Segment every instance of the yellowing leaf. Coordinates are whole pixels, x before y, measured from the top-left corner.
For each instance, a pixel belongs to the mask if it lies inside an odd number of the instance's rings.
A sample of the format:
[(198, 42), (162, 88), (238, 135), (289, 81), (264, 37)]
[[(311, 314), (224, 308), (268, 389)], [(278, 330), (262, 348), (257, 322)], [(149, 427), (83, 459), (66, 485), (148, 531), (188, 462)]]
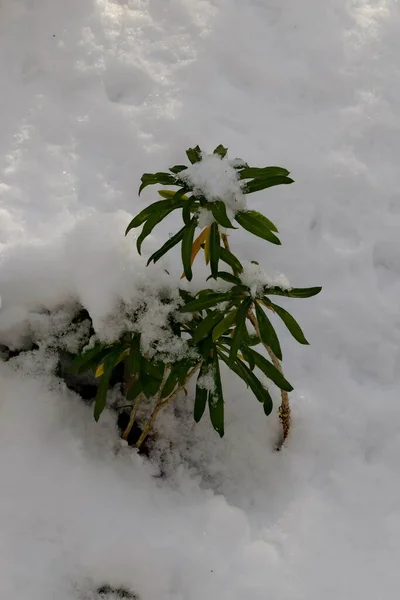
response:
[(97, 368), (95, 373), (95, 377), (97, 378), (101, 377), (104, 373), (104, 365), (102, 362)]
[[(209, 232), (210, 227), (206, 227), (193, 242), (190, 263), (192, 265), (197, 255), (201, 248), (201, 245), (204, 243)], [(185, 278), (185, 274), (184, 273), (181, 275), (181, 279)]]
[(262, 300), (259, 300), (259, 302), (261, 302), (265, 307), (273, 312), (275, 312), (275, 310), (269, 305)]
[[(168, 199), (174, 196), (175, 196), (176, 192), (177, 191), (167, 190), (158, 190), (158, 194), (163, 198)], [(189, 198), (185, 195), (181, 197), (182, 200), (186, 200)]]
[[(115, 362), (114, 365), (115, 366), (118, 364), (129, 354), (130, 350), (128, 347), (127, 349), (123, 351)], [(104, 375), (104, 363), (101, 363), (97, 368), (95, 373), (95, 377), (98, 378)]]

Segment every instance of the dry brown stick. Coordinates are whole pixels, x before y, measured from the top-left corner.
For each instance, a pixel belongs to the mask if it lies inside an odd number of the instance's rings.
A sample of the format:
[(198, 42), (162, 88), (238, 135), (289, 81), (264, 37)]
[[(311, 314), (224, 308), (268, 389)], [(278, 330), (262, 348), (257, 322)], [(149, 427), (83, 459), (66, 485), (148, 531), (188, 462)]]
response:
[[(283, 444), (289, 434), (291, 422), (291, 413), (288, 391), (281, 390), (281, 404), (279, 408), (279, 417), (281, 421), (283, 430), (283, 438), (280, 446)], [(271, 348), (267, 345), (263, 344), (271, 359), (276, 369), (283, 375), (283, 372), (281, 364), (279, 360), (275, 355)], [(252, 324), (261, 342), (261, 338), (257, 321), (251, 308), (248, 315), (248, 319)], [(226, 234), (222, 234), (222, 239), (225, 249), (230, 250), (229, 242)], [(235, 272), (235, 276), (239, 274)]]

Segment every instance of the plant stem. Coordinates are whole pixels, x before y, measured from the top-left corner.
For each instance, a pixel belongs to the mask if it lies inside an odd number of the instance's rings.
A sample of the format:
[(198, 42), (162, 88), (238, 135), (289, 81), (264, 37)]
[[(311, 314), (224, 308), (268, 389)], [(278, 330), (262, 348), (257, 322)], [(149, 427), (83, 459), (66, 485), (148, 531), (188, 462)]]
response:
[[(284, 442), (289, 434), (291, 422), (291, 412), (288, 392), (284, 390), (281, 390), (281, 404), (278, 410), (280, 420), (281, 420), (283, 431), (283, 438), (279, 446), (280, 447)], [(267, 345), (263, 344), (269, 355), (276, 369), (283, 375), (283, 372), (281, 364), (279, 360), (275, 355), (271, 348)], [(258, 324), (253, 312), (251, 310), (248, 315), (248, 319), (252, 324), (259, 338), (261, 339)]]
[(142, 433), (134, 447), (139, 449), (147, 437), (152, 427), (157, 416), (161, 409), (162, 409), (172, 402), (172, 401), (184, 388), (187, 383), (198, 369), (200, 366), (200, 362), (189, 372), (184, 382), (178, 386), (174, 392), (170, 396), (164, 400), (161, 399), (160, 394), (155, 407), (150, 417), (145, 425)]
[(137, 412), (142, 396), (142, 394), (139, 394), (136, 398), (131, 412), (129, 422), (126, 428), (123, 433), (122, 438), (122, 439), (127, 440), (130, 433), (134, 424)]
[[(291, 422), (291, 413), (288, 391), (281, 390), (281, 404), (278, 411), (280, 420), (281, 420), (283, 431), (283, 437), (279, 448), (281, 447), (289, 434)], [(272, 362), (278, 371), (283, 375), (283, 372), (281, 364), (279, 360), (268, 345), (263, 344), (270, 357)], [(249, 310), (248, 317), (249, 321), (251, 322), (260, 340), (261, 340), (258, 324), (252, 309)], [(230, 247), (227, 235), (223, 233), (221, 235), (224, 246), (226, 250), (230, 251)], [(240, 275), (232, 269), (235, 275)]]

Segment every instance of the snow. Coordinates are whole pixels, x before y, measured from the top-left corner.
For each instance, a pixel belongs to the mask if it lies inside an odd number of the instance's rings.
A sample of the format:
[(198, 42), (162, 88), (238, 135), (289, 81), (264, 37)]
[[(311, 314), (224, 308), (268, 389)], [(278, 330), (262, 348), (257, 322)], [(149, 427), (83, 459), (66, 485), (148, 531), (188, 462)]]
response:
[(194, 196), (198, 195), (202, 195), (210, 202), (222, 200), (228, 209), (234, 212), (245, 208), (246, 204), (238, 176), (238, 173), (231, 164), (227, 157), (222, 158), (217, 154), (209, 154), (202, 152), (200, 161), (193, 164), (179, 174), (179, 178), (192, 186)]
[[(248, 207), (266, 214), (278, 226), (283, 246), (276, 247), (239, 230), (229, 236), (233, 251), (244, 261), (258, 260), (265, 273), (285, 273), (293, 287), (323, 285), (323, 293), (308, 300), (280, 299), (301, 325), (311, 346), (296, 345), (283, 325), (274, 321), (284, 349), (284, 373), (292, 384), (293, 427), (285, 448), (274, 451), (280, 429), (276, 412), (266, 420), (261, 407), (237, 378), (223, 370), (226, 405), (226, 435), (221, 441), (205, 418), (198, 426), (188, 417), (191, 390), (159, 419), (157, 449), (151, 461), (138, 456), (119, 439), (111, 411), (95, 424), (89, 408), (54, 377), (52, 358), (44, 349), (0, 365), (0, 596), (12, 600), (92, 600), (101, 585), (130, 589), (142, 600), (264, 600), (269, 597), (279, 600), (392, 600), (400, 587), (399, 389), (400, 385), (400, 272), (398, 162), (400, 152), (399, 3), (394, 0), (305, 0), (301, 3), (290, 0), (68, 0), (3, 0), (0, 4), (0, 75), (3, 93), (0, 100), (0, 343), (17, 344), (31, 330), (44, 341), (60, 331), (77, 302), (89, 310), (100, 336), (114, 335), (120, 324), (108, 321), (118, 306), (132, 301), (145, 289), (181, 273), (178, 250), (158, 266), (148, 267), (135, 253), (135, 235), (123, 236), (129, 218), (158, 196), (151, 187), (137, 198), (140, 175), (185, 162), (184, 150), (197, 144), (208, 153), (220, 143), (255, 167), (278, 164), (289, 169), (296, 183), (248, 196)], [(177, 229), (172, 216), (143, 245), (147, 257)], [(271, 390), (277, 406), (280, 394)]]
[(289, 281), (283, 273), (268, 274), (263, 270), (259, 264), (252, 262), (244, 262), (243, 267), (243, 271), (240, 276), (242, 283), (250, 288), (250, 293), (253, 298), (262, 294), (265, 287), (279, 287), (283, 290), (290, 290), (291, 288)]

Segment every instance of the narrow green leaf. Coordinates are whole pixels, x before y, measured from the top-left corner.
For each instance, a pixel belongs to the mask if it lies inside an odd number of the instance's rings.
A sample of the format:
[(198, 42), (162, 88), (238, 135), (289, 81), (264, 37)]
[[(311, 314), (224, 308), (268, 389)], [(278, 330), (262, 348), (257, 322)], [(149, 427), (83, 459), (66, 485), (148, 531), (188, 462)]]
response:
[(165, 363), (152, 360), (146, 358), (142, 356), (141, 359), (141, 374), (145, 373), (157, 380), (162, 381), (165, 370)]
[(183, 306), (180, 310), (185, 313), (190, 312), (198, 312), (205, 309), (214, 307), (221, 302), (230, 301), (231, 297), (229, 293), (210, 293), (194, 300)]
[(213, 152), (213, 154), (217, 154), (218, 155), (222, 158), (226, 158), (225, 157), (228, 151), (228, 148), (226, 148), (221, 144), (217, 146)]
[(146, 372), (142, 371), (140, 378), (142, 383), (142, 387), (144, 395), (149, 399), (155, 396), (159, 390), (161, 384), (161, 380), (154, 378)]
[(177, 174), (181, 172), (186, 169), (187, 169), (187, 166), (185, 165), (176, 165), (168, 169), (172, 172), (172, 173)]
[(255, 365), (278, 387), (283, 390), (290, 392), (294, 389), (291, 385), (274, 365), (262, 355), (256, 351), (251, 348), (247, 347), (242, 347), (241, 350), (246, 361), (250, 363), (254, 361)]
[(200, 421), (204, 413), (206, 407), (208, 392), (207, 390), (197, 385), (196, 388), (195, 398), (194, 411), (194, 419), (197, 424)]
[[(223, 279), (225, 281), (229, 283), (231, 283), (235, 285), (241, 285), (241, 281), (239, 278), (232, 274), (228, 272), (222, 271), (218, 271), (217, 276), (217, 278)], [(211, 277), (212, 279), (212, 274), (211, 276), (207, 277), (207, 282)]]
[(197, 146), (193, 148), (189, 148), (186, 152), (186, 154), (191, 164), (193, 164), (201, 161), (201, 150), (199, 146)]
[(230, 313), (221, 321), (215, 326), (213, 331), (212, 338), (214, 342), (220, 338), (233, 324), (236, 318), (237, 310)]
[(226, 228), (237, 229), (231, 222), (227, 215), (227, 212), (225, 204), (223, 201), (216, 201), (214, 202), (208, 202), (208, 206), (211, 210), (214, 218), (217, 223)]
[(245, 183), (242, 189), (245, 194), (249, 194), (255, 192), (271, 187), (284, 184), (290, 184), (294, 182), (294, 180), (288, 177), (284, 176), (277, 176), (275, 177), (258, 177), (249, 181)]
[(273, 404), (271, 396), (269, 394), (269, 399), (265, 401), (264, 400), (263, 406), (264, 412), (266, 416), (269, 416), (271, 413), (273, 408)]
[(242, 342), (245, 328), (246, 328), (246, 319), (252, 302), (250, 298), (246, 298), (241, 304), (238, 309), (236, 314), (234, 334), (233, 334), (229, 357), (230, 363), (232, 363), (236, 359), (237, 353)]
[(210, 262), (211, 272), (214, 278), (216, 278), (218, 272), (218, 268), (220, 253), (220, 235), (217, 223), (213, 222), (210, 229), (210, 238), (209, 236), (210, 244)]
[(221, 247), (220, 250), (220, 259), (231, 267), (234, 273), (240, 273), (244, 270), (242, 265), (235, 255), (233, 255), (230, 251), (223, 247)]
[(202, 387), (199, 383), (200, 378), (204, 376), (208, 373), (210, 367), (209, 360), (205, 360), (201, 365), (197, 380), (196, 389), (195, 401), (194, 408), (194, 419), (197, 424), (200, 421), (204, 413), (207, 401), (208, 394), (208, 390)]
[[(318, 294), (322, 289), (322, 287), (302, 288), (293, 288), (286, 290), (276, 286), (274, 287), (265, 287), (264, 292), (269, 295), (276, 295), (294, 298), (307, 298), (312, 297)], [(266, 302), (268, 302), (268, 298), (265, 298)]]
[(160, 214), (165, 212), (165, 216), (175, 209), (183, 206), (184, 202), (181, 196), (177, 196), (176, 198), (176, 194), (170, 198), (165, 199), (157, 201), (146, 207), (132, 219), (127, 228), (124, 235), (127, 235), (131, 229), (135, 228), (143, 224), (151, 215), (156, 214)]
[(103, 375), (99, 378), (99, 382), (94, 407), (94, 417), (97, 422), (101, 414), (104, 411), (106, 404), (108, 387), (113, 368), (118, 360), (121, 353), (121, 347), (114, 349), (104, 358), (103, 365), (104, 371)]
[(176, 369), (172, 368), (168, 376), (162, 389), (161, 396), (162, 399), (167, 397), (171, 395), (175, 388), (178, 383), (178, 374)]
[(140, 369), (141, 350), (140, 349), (140, 338), (135, 336), (131, 343), (130, 350), (126, 360), (126, 364), (130, 375), (135, 375), (139, 373)]
[(213, 365), (214, 383), (215, 389), (209, 393), (208, 399), (210, 418), (213, 427), (222, 438), (224, 435), (224, 404), (218, 357), (216, 353)]
[(226, 364), (245, 382), (248, 387), (250, 387), (253, 393), (260, 402), (263, 403), (270, 401), (272, 402), (271, 397), (267, 389), (262, 384), (253, 372), (238, 358), (231, 364), (227, 355), (220, 351), (219, 350), (219, 355)]
[(69, 370), (72, 373), (76, 373), (80, 374), (91, 369), (95, 367), (100, 363), (102, 359), (109, 351), (111, 347), (105, 346), (103, 344), (99, 344), (92, 348), (79, 355), (73, 360)]
[(268, 177), (272, 178), (275, 177), (284, 177), (288, 176), (290, 172), (286, 169), (279, 167), (272, 166), (270, 167), (260, 168), (248, 167), (241, 170), (239, 175), (239, 179), (243, 180), (244, 179), (256, 178), (263, 177), (263, 178)]
[(142, 383), (140, 379), (136, 379), (131, 386), (128, 391), (125, 397), (129, 400), (133, 400), (142, 393)]
[(262, 214), (256, 211), (240, 211), (235, 214), (236, 221), (246, 230), (259, 237), (277, 245), (281, 244), (280, 240), (272, 233), (271, 226), (277, 231), (276, 226)]
[(101, 414), (104, 410), (106, 405), (107, 398), (107, 394), (111, 370), (104, 371), (104, 373), (100, 379), (97, 391), (94, 407), (94, 418), (96, 422), (99, 420)]
[(282, 360), (282, 353), (278, 337), (269, 319), (266, 315), (264, 311), (258, 302), (255, 303), (256, 316), (259, 328), (261, 339), (263, 343), (269, 346), (279, 360)]
[(161, 212), (157, 212), (150, 215), (147, 220), (143, 225), (142, 231), (137, 239), (136, 244), (139, 255), (141, 255), (141, 247), (143, 242), (150, 234), (156, 225), (164, 219), (173, 209), (169, 209), (171, 210)]
[(197, 223), (197, 219), (193, 218), (189, 223), (189, 225), (185, 226), (182, 241), (181, 250), (181, 254), (184, 271), (187, 280), (191, 281), (192, 277), (191, 258), (194, 235)]
[(155, 263), (171, 249), (180, 242), (183, 238), (185, 227), (180, 230), (165, 243), (160, 249), (153, 253), (149, 259), (148, 258), (147, 265), (149, 265), (152, 261)]
[(139, 189), (139, 195), (147, 186), (152, 185), (158, 184), (165, 185), (177, 185), (175, 176), (163, 172), (159, 172), (154, 174), (150, 174), (146, 173), (141, 178), (141, 185)]
[(276, 313), (282, 320), (294, 338), (301, 344), (308, 345), (309, 343), (305, 337), (303, 332), (301, 328), (297, 322), (291, 314), (281, 307), (269, 301), (270, 306), (273, 308)]
[(223, 314), (218, 311), (213, 311), (208, 314), (199, 324), (196, 328), (192, 339), (194, 343), (196, 343), (208, 336), (209, 333), (214, 326), (223, 318)]

